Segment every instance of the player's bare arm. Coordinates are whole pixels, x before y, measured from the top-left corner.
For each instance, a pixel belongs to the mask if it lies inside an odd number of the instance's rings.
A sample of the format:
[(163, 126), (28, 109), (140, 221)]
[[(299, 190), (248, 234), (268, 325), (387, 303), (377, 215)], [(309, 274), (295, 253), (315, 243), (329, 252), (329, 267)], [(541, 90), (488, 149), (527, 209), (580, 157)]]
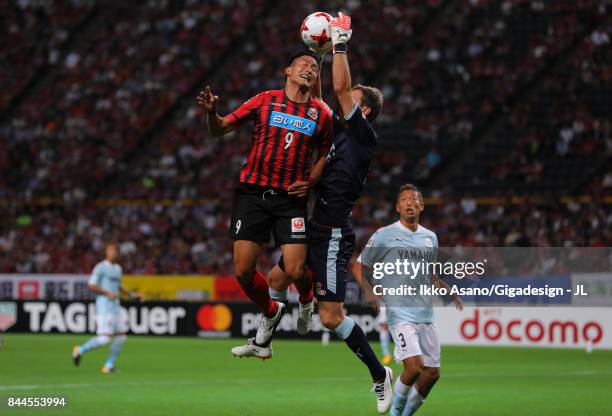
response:
[(307, 180), (301, 181), (296, 181), (287, 188), (288, 194), (293, 196), (302, 197), (306, 197), (309, 191), (316, 183), (321, 176), (323, 172), (325, 166), (325, 162), (326, 156), (322, 155), (317, 159), (312, 168), (309, 176)]
[(322, 175), (325, 165), (326, 159), (326, 155), (321, 155), (314, 164), (308, 178), (308, 182), (310, 187), (311, 187), (319, 180)]
[(144, 297), (141, 293), (133, 291), (128, 290), (123, 287), (120, 287), (120, 291), (121, 295), (125, 296), (131, 299), (135, 299), (139, 301), (139, 302), (143, 302), (144, 301)]
[(299, 197), (306, 197), (310, 188), (309, 187), (309, 182), (307, 181), (296, 181), (287, 188), (287, 191), (288, 195)]
[(355, 103), (351, 93), (352, 87), (352, 82), (346, 52), (347, 48), (346, 44), (350, 38), (352, 33), (351, 26), (351, 19), (349, 16), (339, 13), (337, 17), (330, 22), (332, 34), (333, 50), (333, 60), (332, 69), (333, 85), (334, 91), (339, 101), (342, 112), (344, 116), (350, 114), (354, 107)]
[(218, 115), (217, 108), (219, 97), (213, 94), (209, 86), (208, 86), (202, 91), (201, 91), (196, 100), (206, 113), (207, 124), (209, 133), (214, 137), (221, 136), (232, 131), (237, 127), (235, 122), (227, 117), (222, 117)]
[(375, 295), (372, 288), (370, 284), (367, 280), (363, 278), (362, 270), (363, 266), (359, 261), (354, 261), (351, 268), (351, 271), (356, 281), (363, 290), (366, 302), (371, 304), (375, 312), (378, 312), (379, 310), (378, 304), (379, 300), (378, 296)]
[[(449, 285), (441, 279), (440, 279), (438, 275), (432, 275), (432, 284), (438, 288), (442, 288), (446, 289), (447, 293), (451, 293), (451, 289)], [(455, 294), (449, 295), (455, 306), (457, 310), (462, 311), (464, 306), (463, 302), (459, 296)]]
[(92, 292), (105, 296), (113, 300), (117, 298), (116, 294), (110, 291), (106, 290), (99, 286), (94, 284), (89, 284), (88, 287)]
[(309, 176), (307, 180), (299, 181), (301, 180), (296, 181), (290, 185), (287, 189), (288, 194), (293, 196), (302, 197), (306, 197), (309, 191), (314, 185), (321, 176), (325, 165), (325, 156), (320, 156), (314, 164)]

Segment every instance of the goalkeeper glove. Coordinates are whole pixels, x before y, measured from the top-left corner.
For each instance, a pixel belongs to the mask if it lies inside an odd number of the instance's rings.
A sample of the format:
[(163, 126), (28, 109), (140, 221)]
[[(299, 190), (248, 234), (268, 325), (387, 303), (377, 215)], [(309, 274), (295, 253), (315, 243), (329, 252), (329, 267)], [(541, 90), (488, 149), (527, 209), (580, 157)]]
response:
[(332, 48), (333, 53), (347, 53), (347, 42), (349, 41), (352, 34), (351, 25), (351, 20), (350, 16), (345, 15), (340, 12), (337, 17), (332, 19), (330, 23), (333, 47)]

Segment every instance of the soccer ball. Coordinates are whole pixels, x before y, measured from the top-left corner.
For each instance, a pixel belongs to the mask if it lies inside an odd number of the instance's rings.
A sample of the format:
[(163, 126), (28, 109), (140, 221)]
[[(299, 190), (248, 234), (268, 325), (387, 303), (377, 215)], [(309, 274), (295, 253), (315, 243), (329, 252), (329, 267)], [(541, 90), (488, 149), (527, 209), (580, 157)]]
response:
[(303, 41), (314, 53), (321, 54), (327, 52), (332, 48), (332, 44), (330, 26), (330, 22), (332, 18), (330, 14), (323, 12), (315, 12), (306, 17), (306, 18), (302, 23), (300, 30), (300, 34)]

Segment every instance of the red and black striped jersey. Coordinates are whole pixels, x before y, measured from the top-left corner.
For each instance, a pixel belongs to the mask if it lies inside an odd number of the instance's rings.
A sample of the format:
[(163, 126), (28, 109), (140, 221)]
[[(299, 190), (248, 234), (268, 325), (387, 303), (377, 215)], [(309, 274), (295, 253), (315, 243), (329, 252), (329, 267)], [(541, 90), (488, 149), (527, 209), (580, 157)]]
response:
[(333, 139), (333, 123), (331, 114), (327, 106), (321, 101), (310, 97), (306, 103), (298, 103), (290, 100), (285, 94), (284, 89), (263, 92), (251, 98), (227, 116), (235, 121), (240, 122), (250, 119), (255, 121), (252, 137), (252, 144), (247, 161), (240, 172), (240, 182), (286, 190), (295, 180), (306, 180), (312, 165), (312, 155), (315, 148), (320, 156), (326, 155)]

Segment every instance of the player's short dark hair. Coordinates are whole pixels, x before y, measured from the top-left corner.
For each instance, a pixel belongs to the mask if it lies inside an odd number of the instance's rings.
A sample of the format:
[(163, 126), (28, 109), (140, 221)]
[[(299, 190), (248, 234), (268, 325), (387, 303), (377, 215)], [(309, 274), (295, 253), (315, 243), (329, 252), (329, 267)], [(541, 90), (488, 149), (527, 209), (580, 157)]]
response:
[(320, 64), (320, 58), (315, 54), (313, 52), (306, 48), (298, 48), (291, 54), (288, 61), (287, 66), (291, 66), (294, 60), (300, 57), (304, 56), (308, 56), (312, 57), (316, 61), (319, 66)]
[(412, 191), (416, 192), (419, 196), (419, 197), (422, 203), (423, 201), (423, 196), (421, 192), (418, 187), (412, 184), (403, 184), (399, 189), (396, 200), (399, 200), (399, 197), (403, 191)]
[(374, 87), (358, 84), (352, 87), (354, 90), (358, 90), (362, 92), (362, 103), (361, 101), (362, 107), (365, 106), (370, 107), (371, 111), (367, 116), (368, 121), (374, 121), (379, 115), (382, 110), (384, 98), (382, 93), (379, 89)]

